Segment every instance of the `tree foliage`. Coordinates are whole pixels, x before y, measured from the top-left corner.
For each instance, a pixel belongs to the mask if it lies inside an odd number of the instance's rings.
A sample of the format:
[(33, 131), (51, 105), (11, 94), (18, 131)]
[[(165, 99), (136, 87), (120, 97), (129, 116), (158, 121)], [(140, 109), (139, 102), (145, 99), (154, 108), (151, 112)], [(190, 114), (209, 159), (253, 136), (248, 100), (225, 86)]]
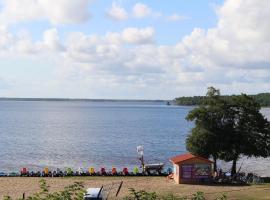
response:
[(227, 125), (226, 118), (226, 112), (225, 112), (227, 105), (225, 101), (220, 98), (220, 92), (211, 86), (208, 90), (206, 97), (203, 103), (199, 107), (195, 108), (191, 111), (189, 113), (186, 118), (187, 120), (195, 122), (195, 127), (191, 130), (191, 134), (186, 138), (186, 144), (187, 150), (195, 154), (203, 156), (208, 157), (212, 156), (214, 160), (214, 170), (216, 170), (216, 161), (219, 157), (219, 154), (224, 146), (224, 142), (223, 140)]
[[(201, 105), (204, 101), (207, 98), (204, 96), (194, 96), (192, 97), (179, 97), (174, 99), (175, 103), (178, 105), (183, 105), (190, 106)], [(253, 95), (249, 95), (249, 97), (252, 97), (255, 101), (259, 103), (261, 107), (270, 107), (270, 93), (259, 93), (261, 94)], [(232, 101), (233, 98), (241, 95), (222, 95), (221, 98), (222, 99), (226, 101)]]
[(259, 112), (261, 108), (259, 104), (253, 98), (243, 94), (233, 98), (227, 111), (228, 115), (227, 115), (230, 125), (230, 129), (226, 130), (228, 131), (225, 137), (226, 141), (226, 147), (221, 154), (221, 158), (227, 161), (233, 161), (232, 174), (236, 174), (236, 162), (240, 155), (251, 157), (268, 157), (270, 154), (270, 125), (266, 118)]
[(238, 96), (234, 96), (232, 99), (228, 100), (221, 98), (219, 91), (212, 87), (210, 87), (204, 100), (199, 107), (194, 108), (187, 116), (186, 119), (195, 122), (195, 126), (187, 137), (186, 142), (186, 146), (187, 150), (195, 154), (214, 158), (214, 162), (217, 159), (222, 159), (226, 161), (233, 161), (232, 170), (232, 174), (236, 174), (236, 163), (240, 156), (244, 155), (249, 157), (253, 156), (258, 157), (268, 157), (270, 148), (270, 126), (268, 121), (260, 112), (260, 104), (251, 97), (244, 94)]

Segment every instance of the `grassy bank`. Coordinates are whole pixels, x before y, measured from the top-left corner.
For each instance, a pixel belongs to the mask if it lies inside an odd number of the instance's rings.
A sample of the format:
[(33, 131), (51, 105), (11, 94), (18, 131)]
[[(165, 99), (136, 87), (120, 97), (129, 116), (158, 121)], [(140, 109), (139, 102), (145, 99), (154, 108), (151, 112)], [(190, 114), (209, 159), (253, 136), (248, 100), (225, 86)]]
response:
[[(133, 188), (137, 190), (145, 190), (151, 192), (157, 192), (157, 194), (162, 195), (173, 193), (173, 194), (181, 196), (189, 196), (198, 191), (204, 192), (206, 197), (210, 199), (214, 199), (217, 195), (221, 194), (225, 194), (231, 199), (249, 200), (254, 199), (263, 200), (270, 199), (270, 184), (257, 185), (247, 186), (218, 186), (196, 185), (176, 185), (173, 181), (169, 181), (164, 177), (69, 177), (71, 178), (65, 177), (67, 178), (45, 178), (49, 186), (50, 184), (50, 190), (55, 191), (62, 190), (64, 187), (73, 183), (76, 181), (82, 181), (86, 187), (100, 187), (101, 185), (123, 180), (124, 182), (123, 187), (119, 195), (119, 199), (121, 199), (129, 193), (129, 188)], [(1, 200), (5, 194), (15, 198), (22, 197), (23, 192), (27, 196), (36, 192), (39, 190), (39, 183), (40, 178), (19, 177), (9, 178), (4, 177), (0, 179), (0, 194)]]

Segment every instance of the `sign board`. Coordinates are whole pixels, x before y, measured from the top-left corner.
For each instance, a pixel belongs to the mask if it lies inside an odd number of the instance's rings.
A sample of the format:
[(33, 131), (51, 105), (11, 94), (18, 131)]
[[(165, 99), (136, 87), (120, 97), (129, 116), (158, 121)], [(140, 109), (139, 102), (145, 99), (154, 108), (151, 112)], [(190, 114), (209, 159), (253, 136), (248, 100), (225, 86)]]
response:
[(193, 176), (196, 178), (205, 178), (209, 177), (211, 173), (211, 169), (209, 164), (195, 164), (194, 167), (194, 172)]
[(143, 146), (137, 146), (137, 153), (142, 156), (143, 156), (143, 150), (144, 150)]
[(182, 172), (181, 175), (183, 179), (193, 179), (191, 178), (199, 179), (208, 178), (211, 174), (211, 168), (209, 164), (193, 164), (195, 165), (189, 164), (191, 165), (182, 165), (181, 172)]

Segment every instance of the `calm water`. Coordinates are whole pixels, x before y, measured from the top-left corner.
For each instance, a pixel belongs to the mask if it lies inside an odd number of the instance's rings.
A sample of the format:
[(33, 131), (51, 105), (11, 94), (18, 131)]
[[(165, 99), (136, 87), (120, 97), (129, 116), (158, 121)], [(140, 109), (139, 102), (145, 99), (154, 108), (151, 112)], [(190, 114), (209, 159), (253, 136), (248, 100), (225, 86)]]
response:
[[(167, 106), (163, 103), (149, 102), (68, 102), (46, 101), (42, 102), (38, 101), (0, 101), (0, 171), (16, 171), (25, 166), (33, 170), (40, 169), (46, 166), (57, 168), (71, 167), (75, 169), (79, 167), (87, 168), (91, 166), (98, 167), (104, 166), (108, 168), (112, 166), (121, 167), (132, 167), (139, 164), (136, 151), (137, 145), (143, 145), (145, 149), (145, 156), (146, 162), (162, 162), (169, 164), (168, 159), (172, 156), (186, 151), (185, 146), (185, 138), (188, 131), (192, 128), (193, 124), (185, 120), (185, 116), (192, 107)], [(270, 167), (270, 160), (257, 160), (253, 159), (249, 160), (244, 159), (244, 167), (248, 168), (252, 165), (254, 170), (254, 163), (259, 163), (256, 168), (258, 172), (270, 175), (268, 170)], [(270, 116), (270, 109), (264, 109), (263, 114)]]

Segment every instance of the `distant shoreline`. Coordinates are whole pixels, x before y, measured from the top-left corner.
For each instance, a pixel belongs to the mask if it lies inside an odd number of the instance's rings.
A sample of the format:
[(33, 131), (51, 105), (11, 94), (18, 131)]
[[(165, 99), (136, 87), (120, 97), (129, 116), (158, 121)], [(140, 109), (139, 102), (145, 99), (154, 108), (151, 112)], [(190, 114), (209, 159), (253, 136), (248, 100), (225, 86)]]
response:
[(16, 98), (2, 97), (1, 96), (0, 101), (71, 101), (88, 102), (172, 102), (172, 100), (155, 100), (131, 99), (85, 99), (67, 98)]
[[(175, 104), (178, 105), (193, 106), (197, 106), (203, 103), (203, 101), (208, 97), (204, 96), (194, 96), (192, 97), (179, 97), (174, 99)], [(261, 93), (253, 95), (248, 95), (248, 96), (253, 98), (256, 102), (260, 104), (261, 107), (270, 107), (270, 93)], [(241, 96), (239, 95), (221, 95), (220, 98), (226, 101), (231, 102), (234, 97)]]
[[(140, 103), (147, 102), (158, 103), (162, 103), (166, 104), (168, 102), (171, 104), (167, 106), (169, 106), (174, 105), (172, 106), (176, 106), (195, 107), (200, 105), (198, 104), (181, 104), (179, 103), (175, 100), (156, 100), (138, 99), (85, 99), (67, 98), (14, 98), (4, 97), (0, 97), (0, 102), (3, 101), (13, 101), (38, 102), (81, 102), (142, 102)], [(270, 108), (270, 106), (263, 106), (260, 108)]]

